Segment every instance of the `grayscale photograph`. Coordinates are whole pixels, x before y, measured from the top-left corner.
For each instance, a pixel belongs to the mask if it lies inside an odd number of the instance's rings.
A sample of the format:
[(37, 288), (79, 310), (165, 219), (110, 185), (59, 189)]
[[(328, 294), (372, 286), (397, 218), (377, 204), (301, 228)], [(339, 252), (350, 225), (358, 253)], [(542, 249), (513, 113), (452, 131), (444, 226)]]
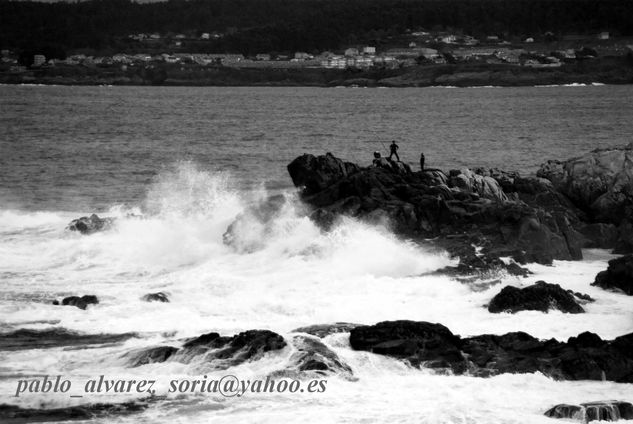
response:
[(535, 424), (633, 421), (633, 0), (0, 0), (0, 423), (171, 424), (299, 423), (394, 424)]

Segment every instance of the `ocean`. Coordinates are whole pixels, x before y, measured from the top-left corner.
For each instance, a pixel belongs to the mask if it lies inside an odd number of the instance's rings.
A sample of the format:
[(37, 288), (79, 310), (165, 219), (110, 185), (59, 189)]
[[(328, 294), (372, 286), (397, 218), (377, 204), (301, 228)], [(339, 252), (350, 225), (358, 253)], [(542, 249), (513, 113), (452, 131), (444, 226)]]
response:
[[(138, 414), (96, 418), (90, 422), (220, 422), (552, 423), (542, 413), (556, 404), (612, 399), (631, 400), (632, 385), (594, 381), (555, 381), (540, 374), (506, 374), (488, 378), (444, 375), (408, 367), (396, 359), (350, 349), (347, 333), (331, 334), (322, 341), (353, 369), (353, 376), (329, 376), (324, 393), (253, 393), (229, 398), (207, 393), (167, 394), (169, 379), (231, 374), (243, 379), (259, 379), (288, 368), (294, 348), (291, 342), (285, 349), (222, 371), (210, 369), (204, 362), (165, 362), (130, 368), (126, 353), (153, 345), (180, 345), (184, 339), (213, 331), (229, 336), (250, 329), (269, 329), (291, 340), (293, 329), (306, 325), (339, 322), (371, 324), (386, 320), (407, 319), (442, 323), (459, 336), (524, 331), (536, 337), (564, 339), (589, 330), (608, 340), (633, 330), (633, 298), (589, 285), (613, 255), (604, 250), (585, 250), (583, 262), (555, 261), (554, 266), (527, 265), (535, 273), (525, 279), (501, 274), (491, 281), (467, 283), (432, 272), (454, 262), (444, 252), (397, 237), (386, 229), (346, 218), (326, 233), (309, 220), (286, 171), (287, 163), (302, 153), (328, 153), (367, 166), (374, 152), (396, 139), (402, 160), (416, 168), (421, 151), (428, 166), (447, 170), (468, 167), (496, 167), (532, 175), (547, 159), (566, 159), (599, 147), (618, 146), (633, 142), (633, 86), (571, 86), (565, 87), (366, 89), (356, 88), (253, 88), (4, 86), (0, 88), (0, 332), (60, 329), (88, 334), (137, 333), (123, 342), (57, 347), (18, 346), (0, 351), (0, 403), (36, 408), (53, 408), (92, 402), (123, 402), (141, 395), (97, 394), (72, 399), (68, 393), (26, 393), (15, 397), (17, 380), (62, 375), (78, 389), (89, 378), (156, 378), (158, 395), (168, 396)], [(585, 306), (587, 314), (540, 313), (490, 314), (484, 306), (504, 285), (526, 286), (540, 279), (591, 295), (597, 301)], [(250, 217), (236, 231), (237, 244), (225, 245), (222, 237), (235, 218), (271, 195), (285, 196), (285, 205), (269, 224)], [(64, 229), (72, 219), (93, 213), (117, 218), (111, 229), (87, 236)], [(54, 299), (83, 294), (97, 295), (100, 303), (84, 309), (52, 305)], [(160, 291), (170, 294), (170, 303), (141, 302), (143, 294)]]

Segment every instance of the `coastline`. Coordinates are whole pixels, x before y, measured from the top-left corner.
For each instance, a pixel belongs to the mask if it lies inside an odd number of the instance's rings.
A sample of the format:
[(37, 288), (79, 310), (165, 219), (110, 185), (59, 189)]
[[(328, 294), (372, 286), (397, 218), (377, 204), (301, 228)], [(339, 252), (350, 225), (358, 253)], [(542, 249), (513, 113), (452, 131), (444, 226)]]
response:
[(167, 66), (149, 69), (142, 67), (111, 67), (103, 68), (79, 66), (61, 66), (37, 68), (19, 72), (0, 72), (0, 84), (28, 84), (89, 86), (110, 85), (133, 86), (202, 86), (304, 87), (376, 87), (397, 88), (424, 87), (488, 87), (559, 86), (577, 84), (593, 85), (597, 84), (620, 85), (633, 84), (633, 65), (619, 60), (593, 60), (579, 64), (562, 66), (554, 68), (537, 68), (507, 65), (469, 64), (408, 67), (394, 70), (335, 70), (316, 68), (294, 69), (268, 69), (192, 66)]

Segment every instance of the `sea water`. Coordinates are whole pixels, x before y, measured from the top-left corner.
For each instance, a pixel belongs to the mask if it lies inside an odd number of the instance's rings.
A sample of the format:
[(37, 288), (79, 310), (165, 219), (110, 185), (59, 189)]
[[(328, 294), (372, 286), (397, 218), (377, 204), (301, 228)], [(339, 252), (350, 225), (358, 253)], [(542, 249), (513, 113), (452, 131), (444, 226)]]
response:
[[(158, 394), (166, 394), (169, 379), (231, 374), (244, 379), (263, 378), (288, 366), (293, 345), (220, 373), (198, 362), (185, 364), (174, 361), (131, 368), (124, 355), (132, 350), (157, 345), (181, 346), (182, 340), (212, 331), (229, 336), (248, 329), (271, 329), (291, 341), (293, 328), (340, 321), (364, 324), (399, 319), (439, 322), (461, 336), (522, 330), (536, 337), (564, 339), (589, 330), (608, 340), (633, 330), (633, 298), (589, 285), (612, 256), (607, 251), (587, 250), (582, 262), (556, 261), (553, 266), (527, 265), (534, 274), (525, 279), (501, 274), (490, 280), (466, 283), (432, 272), (455, 262), (442, 251), (395, 237), (386, 226), (371, 226), (344, 217), (328, 232), (321, 231), (308, 218), (284, 167), (298, 154), (330, 152), (363, 165), (392, 138), (399, 141), (402, 158), (413, 165), (422, 150), (429, 164), (445, 170), (467, 166), (496, 166), (529, 174), (547, 159), (570, 157), (595, 148), (630, 142), (633, 87), (606, 86), (521, 88), (362, 90), (297, 88), (165, 88), (0, 86), (0, 331), (59, 328), (88, 334), (137, 332), (138, 336), (124, 342), (75, 347), (31, 348), (0, 352), (0, 402), (48, 409), (93, 401), (121, 403), (134, 395), (104, 394), (73, 398), (60, 393), (14, 395), (18, 379), (63, 375), (75, 384), (102, 375), (114, 379), (151, 377), (163, 383)], [(330, 375), (324, 393), (249, 393), (239, 399), (198, 393), (166, 397), (140, 414), (100, 419), (105, 422), (346, 422), (511, 423), (552, 422), (542, 413), (557, 403), (579, 403), (612, 398), (631, 401), (633, 385), (591, 381), (555, 381), (540, 374), (507, 374), (489, 378), (444, 375), (413, 369), (394, 359), (350, 349), (347, 333), (328, 335), (323, 341), (352, 368), (354, 378)], [(485, 306), (504, 285), (526, 286), (540, 279), (591, 295), (597, 302), (585, 305), (586, 314), (540, 313), (490, 314)], [(284, 206), (266, 223), (247, 214), (234, 229), (232, 244), (225, 244), (223, 236), (235, 218), (273, 194), (285, 196)], [(70, 220), (94, 212), (117, 219), (110, 230), (86, 236), (64, 230)], [(101, 302), (84, 310), (51, 305), (52, 299), (94, 293)], [(170, 294), (170, 303), (144, 303), (139, 297), (158, 290)]]

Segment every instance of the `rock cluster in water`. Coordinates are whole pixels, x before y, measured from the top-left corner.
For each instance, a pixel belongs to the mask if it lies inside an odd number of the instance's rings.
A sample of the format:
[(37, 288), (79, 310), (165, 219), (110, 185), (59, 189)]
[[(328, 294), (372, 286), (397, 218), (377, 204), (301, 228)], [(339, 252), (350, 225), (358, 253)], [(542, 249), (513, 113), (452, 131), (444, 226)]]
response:
[(352, 349), (368, 351), (401, 359), (416, 367), (423, 366), (457, 374), (467, 374), (477, 376), (486, 376), (504, 373), (529, 373), (540, 372), (555, 379), (576, 380), (607, 380), (619, 382), (633, 383), (633, 333), (621, 336), (611, 341), (604, 341), (598, 335), (588, 332), (572, 337), (565, 343), (554, 339), (540, 340), (522, 332), (514, 332), (501, 335), (482, 335), (464, 338), (455, 335), (443, 325), (425, 322), (405, 321), (387, 321), (369, 326), (360, 326), (351, 330), (350, 341)]

